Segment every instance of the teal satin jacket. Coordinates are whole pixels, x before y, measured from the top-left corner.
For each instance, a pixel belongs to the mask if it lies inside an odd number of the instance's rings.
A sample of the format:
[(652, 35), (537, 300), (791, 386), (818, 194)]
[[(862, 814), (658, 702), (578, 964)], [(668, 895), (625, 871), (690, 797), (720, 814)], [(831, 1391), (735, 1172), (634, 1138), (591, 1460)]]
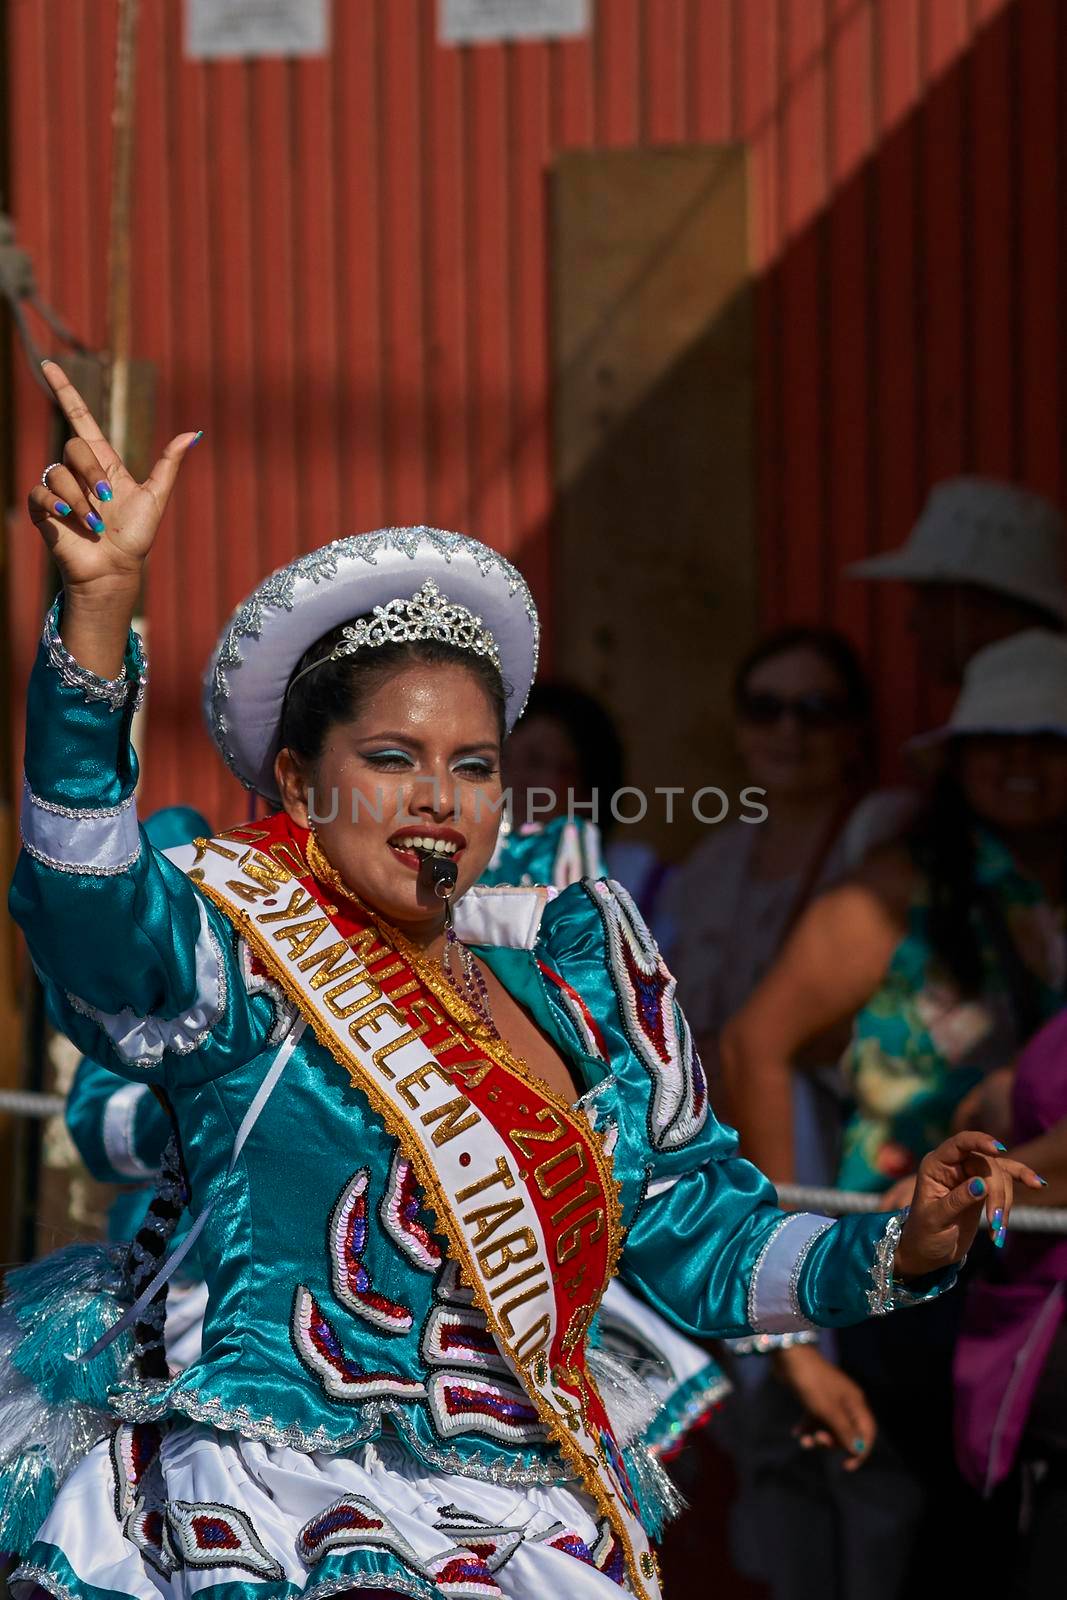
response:
[[(210, 1294), (200, 1361), (163, 1384), (124, 1383), (110, 1397), (116, 1413), (131, 1420), (180, 1415), (308, 1451), (344, 1451), (390, 1427), (430, 1464), (472, 1475), (542, 1482), (571, 1475), (538, 1423), (515, 1422), (491, 1394), (497, 1364), (471, 1355), (482, 1403), (443, 1410), (429, 1377), (441, 1358), (430, 1335), (463, 1298), (448, 1268), (421, 1271), (389, 1231), (384, 1204), (397, 1145), (338, 1063), (305, 1031), (231, 1174), (227, 1172), (235, 1133), (294, 1018), (286, 999), (253, 968), (234, 928), (136, 824), (130, 727), (144, 660), (131, 636), (125, 678), (108, 685), (77, 666), (56, 636), (52, 613), (30, 683), (21, 850), (10, 898), (58, 1024), (83, 1050), (132, 1083), (162, 1086), (179, 1130), (194, 1214), (216, 1202), (199, 1247)], [(887, 1216), (826, 1218), (780, 1212), (770, 1182), (737, 1155), (737, 1139), (711, 1115), (702, 1073), (665, 968), (652, 988), (634, 989), (626, 941), (650, 948), (650, 939), (622, 889), (602, 897), (580, 882), (507, 927), (488, 915), (479, 954), (572, 1064), (589, 1117), (606, 1132), (621, 1190), (625, 1243), (620, 1273), (672, 1322), (693, 1334), (731, 1336), (851, 1323), (911, 1299), (891, 1283)], [(413, 1311), (409, 1331), (382, 1330), (332, 1299), (327, 1220), (355, 1173), (369, 1172), (365, 1265), (376, 1290)], [(332, 1355), (347, 1373), (344, 1400), (332, 1399), (293, 1310), (301, 1285), (311, 1290), (334, 1332)], [(476, 890), (466, 927), (480, 926)]]

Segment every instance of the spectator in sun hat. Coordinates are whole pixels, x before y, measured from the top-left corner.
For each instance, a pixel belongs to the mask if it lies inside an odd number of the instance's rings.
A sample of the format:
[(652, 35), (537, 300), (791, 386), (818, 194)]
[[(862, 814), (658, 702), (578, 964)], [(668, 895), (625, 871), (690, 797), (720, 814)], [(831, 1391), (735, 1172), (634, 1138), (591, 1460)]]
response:
[[(845, 1129), (837, 1186), (881, 1195), (886, 1208), (907, 1204), (906, 1178), (945, 1131), (977, 1117), (996, 1136), (1011, 1137), (1010, 1125), (990, 1126), (991, 1113), (1010, 1099), (1017, 1057), (1036, 1031), (1063, 1009), (1067, 991), (1063, 912), (1067, 896), (1067, 638), (1047, 630), (1028, 630), (984, 648), (969, 664), (955, 707), (944, 725), (911, 744), (937, 771), (929, 802), (902, 843), (881, 848), (854, 874), (809, 903), (767, 975), (721, 1037), (721, 1059), (743, 1152), (779, 1182), (795, 1179), (792, 1066), (805, 1046), (844, 1019), (851, 1020), (851, 1040), (841, 1063), (856, 1107)], [(898, 1331), (884, 1325), (837, 1338), (842, 1367), (862, 1392), (880, 1431), (872, 1457), (882, 1507), (894, 1508), (896, 1543), (875, 1569), (883, 1582), (891, 1558), (910, 1572), (909, 1585), (891, 1591), (933, 1593), (946, 1584), (945, 1522), (972, 1523), (977, 1505), (953, 1466), (950, 1371), (961, 1303), (958, 1298)], [(814, 1360), (799, 1346), (776, 1357), (787, 1366)], [(980, 1540), (969, 1554), (977, 1586), (984, 1552)], [(1004, 1246), (1004, 1218), (993, 1217), (992, 1243)]]
[(1012, 484), (980, 477), (958, 477), (935, 484), (907, 541), (901, 548), (849, 565), (848, 576), (908, 582), (914, 589), (913, 625), (925, 667), (945, 683), (958, 683), (969, 660), (980, 649), (1026, 628), (1037, 627), (1062, 631), (1067, 622), (1067, 582), (1064, 522), (1058, 510), (1042, 496)]

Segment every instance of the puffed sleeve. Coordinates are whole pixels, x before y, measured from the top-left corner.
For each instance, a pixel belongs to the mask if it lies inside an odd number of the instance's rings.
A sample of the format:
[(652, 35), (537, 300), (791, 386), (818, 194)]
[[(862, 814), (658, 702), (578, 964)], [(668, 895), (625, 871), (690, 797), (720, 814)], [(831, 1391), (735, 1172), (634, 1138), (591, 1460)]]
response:
[(588, 881), (564, 892), (544, 912), (541, 935), (542, 958), (564, 979), (588, 1018), (586, 1033), (593, 1039), (614, 1082), (617, 1126), (613, 1131), (615, 1170), (622, 1183), (626, 1237), (620, 1274), (668, 1319), (687, 1332), (704, 1337), (786, 1334), (821, 1326), (847, 1325), (939, 1293), (956, 1280), (954, 1271), (907, 1289), (893, 1282), (891, 1267), (901, 1225), (900, 1213), (832, 1218), (780, 1210), (772, 1184), (738, 1153), (737, 1135), (718, 1121), (708, 1103), (706, 1084), (688, 1025), (674, 998), (674, 982), (632, 900), (617, 883)]
[(49, 614), (29, 685), (20, 851), (9, 898), (11, 914), (22, 928), (53, 1019), (81, 1050), (123, 1076), (146, 1081), (203, 1081), (249, 1059), (263, 1047), (272, 1026), (272, 1007), (263, 996), (248, 994), (241, 980), (231, 927), (176, 866), (154, 849), (136, 820), (137, 765), (129, 730), (147, 675), (139, 638), (131, 632), (122, 676), (108, 683), (78, 666), (58, 638), (58, 603)]

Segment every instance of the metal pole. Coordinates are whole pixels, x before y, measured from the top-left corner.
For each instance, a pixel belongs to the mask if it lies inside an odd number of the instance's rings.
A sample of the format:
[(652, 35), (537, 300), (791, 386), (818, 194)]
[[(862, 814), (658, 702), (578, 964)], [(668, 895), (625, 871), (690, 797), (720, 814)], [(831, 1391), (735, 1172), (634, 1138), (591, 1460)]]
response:
[(109, 350), (107, 402), (105, 414), (106, 431), (117, 453), (125, 459), (128, 436), (129, 398), (129, 372), (131, 345), (131, 199), (133, 168), (136, 78), (136, 37), (141, 0), (119, 0), (114, 101), (112, 117), (113, 133), (112, 172), (108, 261), (108, 342)]

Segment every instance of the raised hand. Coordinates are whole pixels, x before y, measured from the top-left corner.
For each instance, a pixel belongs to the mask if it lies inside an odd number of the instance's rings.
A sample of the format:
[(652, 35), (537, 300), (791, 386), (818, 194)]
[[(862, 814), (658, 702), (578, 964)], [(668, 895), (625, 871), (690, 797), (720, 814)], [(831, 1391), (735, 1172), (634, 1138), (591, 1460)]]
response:
[(45, 361), (42, 370), (74, 434), (65, 447), (62, 462), (48, 473), (48, 485), (36, 484), (29, 496), (30, 516), (54, 556), (67, 592), (90, 585), (139, 584), (143, 563), (151, 549), (184, 456), (200, 435), (193, 433), (179, 435), (169, 443), (144, 483), (137, 483), (108, 442), (83, 399), (57, 364)]
[(1029, 1167), (1004, 1155), (1004, 1146), (987, 1134), (964, 1131), (949, 1138), (922, 1160), (916, 1180), (915, 1191), (895, 1256), (894, 1275), (899, 1278), (922, 1276), (958, 1263), (969, 1250), (984, 1215), (995, 1243), (1003, 1245), (1010, 1215), (1015, 1182), (1036, 1190), (1044, 1187), (1044, 1181)]
[(107, 440), (80, 394), (56, 363), (45, 361), (41, 367), (74, 434), (63, 450), (63, 461), (49, 469), (47, 484), (37, 484), (29, 494), (29, 513), (59, 567), (65, 595), (61, 631), (66, 648), (85, 668), (106, 678), (115, 678), (121, 669), (128, 628), (138, 596), (143, 568), (186, 453), (201, 435), (187, 432), (171, 440), (144, 483), (137, 483)]

